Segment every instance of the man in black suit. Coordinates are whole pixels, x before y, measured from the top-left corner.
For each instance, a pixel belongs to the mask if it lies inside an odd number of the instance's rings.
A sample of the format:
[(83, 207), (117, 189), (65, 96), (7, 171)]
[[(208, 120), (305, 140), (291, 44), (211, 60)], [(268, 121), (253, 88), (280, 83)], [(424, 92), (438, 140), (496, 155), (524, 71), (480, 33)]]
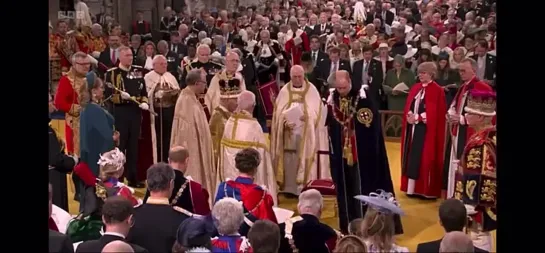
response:
[(133, 65), (138, 65), (143, 66), (146, 62), (142, 62), (140, 57), (138, 56), (144, 53), (144, 48), (142, 44), (142, 38), (139, 34), (134, 34), (131, 36), (130, 47), (133, 54)]
[[(74, 252), (73, 245), (71, 241), (68, 236), (57, 231), (49, 229), (49, 252), (52, 253), (72, 253)], [(49, 214), (51, 217), (52, 207), (52, 202), (53, 192), (51, 184), (49, 184)]]
[(181, 61), (180, 60), (179, 56), (175, 52), (171, 51), (167, 42), (163, 40), (157, 43), (157, 48), (159, 53), (163, 55), (167, 60), (167, 71), (171, 73), (176, 79), (179, 79), (179, 69)]
[[(85, 241), (78, 245), (75, 253), (94, 252), (101, 252), (108, 243), (119, 240), (124, 241), (134, 223), (133, 215), (135, 211), (130, 201), (121, 196), (114, 196), (107, 199), (106, 200), (102, 208), (102, 220), (105, 225), (105, 231), (102, 237), (96, 240)], [(148, 252), (147, 250), (137, 245), (132, 245), (134, 252)]]
[(314, 69), (315, 75), (318, 78), (325, 80), (329, 78), (330, 74), (340, 70), (345, 70), (351, 74), (352, 72), (350, 66), (350, 62), (347, 60), (340, 59), (340, 49), (337, 47), (331, 47), (329, 50), (329, 57), (319, 61)]
[[(440, 222), (443, 227), (447, 233), (454, 231), (463, 231), (464, 228), (467, 222), (467, 212), (465, 207), (463, 203), (456, 199), (447, 199), (440, 205), (439, 210), (439, 214)], [(418, 244), (416, 252), (419, 253), (435, 253), (439, 252), (440, 246), (442, 239)], [(474, 252), (479, 253), (484, 253), (488, 252), (474, 246)]]
[(310, 49), (311, 49), (310, 53), (312, 62), (312, 67), (314, 68), (315, 67), (321, 62), (325, 59), (328, 59), (329, 57), (327, 54), (320, 50), (321, 47), (320, 38), (318, 35), (314, 35), (310, 36)]
[(169, 199), (172, 193), (174, 187), (175, 171), (167, 164), (163, 163), (159, 163), (151, 166), (147, 171), (147, 187), (150, 192), (150, 196), (145, 204), (138, 206), (135, 210), (134, 218), (136, 221), (131, 229), (127, 238), (127, 242), (138, 244), (145, 248), (150, 252), (171, 252), (172, 247), (176, 239), (177, 231), (180, 224), (189, 217), (184, 210), (176, 206), (171, 206)]
[(170, 42), (168, 46), (170, 50), (169, 51), (173, 52), (177, 55), (179, 59), (183, 59), (187, 54), (187, 46), (183, 43), (182, 42), (182, 38), (179, 32), (175, 31), (176, 32), (171, 32)]
[(363, 59), (355, 62), (353, 66), (353, 70), (352, 87), (353, 90), (359, 90), (363, 86), (367, 91), (367, 95), (370, 99), (374, 101), (375, 105), (378, 107), (380, 104), (381, 99), (380, 98), (383, 93), (382, 87), (383, 79), (383, 73), (382, 66), (381, 62), (373, 58), (373, 49), (371, 45), (367, 45), (362, 47)]
[(332, 26), (331, 23), (328, 23), (327, 13), (323, 12), (320, 14), (319, 20), (319, 24), (317, 24), (314, 26), (314, 30), (313, 34), (315, 34), (323, 36), (328, 35), (333, 32)]
[(100, 55), (98, 59), (99, 64), (98, 71), (100, 77), (103, 77), (105, 72), (109, 69), (116, 66), (118, 64), (119, 54), (118, 49), (121, 44), (120, 36), (116, 35), (108, 35), (108, 45)]
[(205, 19), (206, 23), (206, 27), (205, 27), (204, 31), (206, 31), (208, 37), (211, 37), (215, 35), (220, 35), (222, 34), (220, 29), (219, 29), (215, 26), (216, 22), (214, 18), (210, 16)]
[(493, 80), (495, 80), (496, 74), (496, 56), (487, 53), (489, 44), (486, 40), (479, 40), (475, 49), (475, 54), (471, 56), (477, 63), (477, 67), (476, 74), (479, 79), (491, 85), (493, 84)]
[(382, 8), (381, 14), (381, 18), (384, 24), (391, 26), (394, 20), (395, 15), (394, 13), (390, 11), (391, 6), (390, 3), (383, 3)]

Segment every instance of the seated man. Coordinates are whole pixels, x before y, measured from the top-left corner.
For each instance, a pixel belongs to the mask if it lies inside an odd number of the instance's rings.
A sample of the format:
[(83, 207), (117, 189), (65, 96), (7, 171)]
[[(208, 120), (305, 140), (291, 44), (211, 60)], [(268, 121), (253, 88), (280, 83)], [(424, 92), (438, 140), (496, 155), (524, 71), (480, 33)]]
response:
[[(68, 236), (61, 233), (57, 231), (56, 225), (54, 225), (54, 221), (50, 218), (49, 222), (50, 226), (49, 233), (49, 253), (59, 252), (66, 253), (74, 252), (73, 246), (71, 241)], [(49, 212), (51, 217), (53, 196), (51, 183), (49, 186)]]
[[(116, 241), (124, 241), (134, 222), (133, 218), (134, 210), (132, 203), (127, 199), (122, 196), (114, 196), (107, 198), (102, 208), (102, 220), (105, 226), (105, 231), (101, 238), (94, 240), (85, 241), (78, 245), (76, 251), (77, 253), (92, 252), (100, 252), (105, 250), (107, 244)], [(133, 252), (148, 252), (147, 250), (137, 245), (131, 245)]]
[(245, 216), (244, 222), (238, 232), (245, 237), (249, 229), (255, 221), (262, 219), (267, 219), (276, 223), (276, 216), (273, 210), (273, 197), (264, 189), (258, 185), (254, 184), (254, 178), (257, 172), (257, 168), (261, 162), (261, 158), (259, 152), (252, 148), (247, 148), (238, 152), (235, 157), (235, 166), (239, 172), (239, 176), (234, 180), (228, 180), (219, 184), (215, 200), (215, 202), (227, 197), (233, 198), (243, 202), (243, 208)]
[(319, 221), (323, 206), (323, 198), (319, 191), (314, 189), (310, 189), (303, 192), (299, 195), (299, 201), (297, 206), (300, 216), (293, 217), (280, 226), (282, 238), (279, 252), (291, 252), (290, 249), (296, 248), (301, 253), (330, 253), (334, 251), (335, 245), (341, 234), (325, 224)]
[[(440, 224), (444, 227), (446, 234), (454, 231), (463, 231), (465, 226), (467, 222), (467, 212), (465, 207), (463, 203), (456, 199), (447, 199), (439, 206), (439, 212)], [(419, 253), (424, 253), (439, 252), (440, 247), (442, 239), (418, 244), (416, 252)], [(475, 247), (473, 251), (477, 253), (488, 252), (479, 248)]]
[(175, 241), (178, 228), (182, 221), (189, 217), (177, 206), (171, 207), (169, 199), (174, 187), (175, 171), (167, 164), (163, 163), (159, 163), (151, 166), (147, 171), (147, 185), (150, 195), (145, 204), (135, 208), (134, 219), (138, 221), (133, 224), (127, 238), (128, 242), (140, 245), (145, 248), (150, 252), (170, 252)]
[[(174, 170), (175, 176), (174, 183), (174, 187), (171, 195), (169, 201), (172, 206), (176, 206), (184, 210), (188, 216), (192, 216), (193, 214), (204, 215), (210, 214), (210, 209), (208, 201), (209, 195), (208, 191), (203, 188), (201, 184), (191, 179), (191, 177), (183, 175), (186, 174), (189, 157), (189, 153), (186, 148), (179, 146), (175, 146), (170, 149), (168, 158), (169, 164)], [(150, 195), (149, 190), (147, 190), (143, 202), (146, 203)]]
[(278, 252), (280, 245), (280, 232), (278, 224), (276, 224), (268, 220), (258, 220), (251, 228), (248, 234), (248, 240), (249, 240), (253, 250), (253, 252)]

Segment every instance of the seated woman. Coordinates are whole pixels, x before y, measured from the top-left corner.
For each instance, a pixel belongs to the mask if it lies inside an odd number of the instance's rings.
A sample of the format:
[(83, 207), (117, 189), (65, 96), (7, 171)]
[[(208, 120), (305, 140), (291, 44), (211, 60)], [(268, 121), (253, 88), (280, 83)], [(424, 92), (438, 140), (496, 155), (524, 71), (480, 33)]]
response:
[(437, 62), (438, 68), (438, 72), (435, 81), (439, 85), (444, 89), (446, 98), (446, 104), (448, 108), (452, 102), (457, 92), (458, 88), (461, 82), (461, 78), (457, 70), (458, 69), (452, 69), (450, 65), (450, 56), (445, 52), (439, 53)]
[(98, 164), (100, 167), (100, 172), (99, 179), (101, 180), (104, 190), (108, 191), (108, 197), (111, 196), (120, 195), (128, 199), (135, 206), (139, 204), (139, 202), (133, 195), (134, 191), (135, 190), (127, 186), (117, 180), (123, 175), (124, 169), (125, 160), (125, 156), (117, 147), (115, 149), (104, 154), (100, 155), (100, 160), (99, 158)]
[(446, 120), (445, 115), (447, 111), (446, 106), (444, 90), (437, 83), (433, 81), (437, 73), (437, 68), (435, 63), (431, 62), (424, 62), (418, 68), (418, 77), (421, 82), (414, 85), (409, 92), (405, 106), (403, 120), (401, 142), (402, 140), (401, 165), (402, 171), (401, 186), (401, 190), (410, 196), (417, 195), (427, 198), (436, 198), (440, 197), (442, 185), (444, 147)]
[(220, 235), (218, 237), (212, 238), (212, 253), (229, 252), (250, 252), (250, 246), (246, 237), (240, 235), (238, 231), (244, 220), (243, 206), (239, 201), (233, 198), (223, 198), (214, 205), (212, 212), (212, 218), (217, 231)]
[[(80, 103), (82, 110), (80, 117), (80, 162), (73, 170), (81, 179), (84, 185), (75, 187), (82, 187), (82, 194), (80, 202), (80, 211), (85, 213), (90, 214), (94, 208), (92, 202), (88, 207), (85, 201), (86, 197), (90, 197), (90, 201), (94, 202), (95, 198), (94, 189), (96, 180), (99, 176), (99, 167), (97, 163), (101, 154), (109, 151), (114, 148), (114, 143), (119, 137), (119, 133), (114, 130), (114, 118), (100, 105), (103, 98), (104, 86), (101, 80), (92, 72), (88, 72), (86, 79), (86, 84), (81, 86), (80, 95)], [(86, 205), (89, 209), (84, 212)]]
[(393, 252), (398, 253), (405, 252), (409, 252), (408, 248), (399, 246), (394, 243), (395, 226), (394, 225), (394, 215), (403, 215), (404, 213), (399, 207), (397, 202), (391, 193), (380, 190), (376, 193), (372, 192), (368, 196), (362, 195), (355, 196), (355, 198), (367, 204), (368, 208), (365, 214), (362, 229), (363, 239), (367, 247), (367, 252)]
[(215, 202), (227, 197), (233, 198), (243, 203), (243, 208), (245, 216), (244, 222), (239, 230), (240, 234), (245, 236), (254, 222), (260, 219), (266, 219), (277, 222), (273, 207), (274, 203), (272, 197), (263, 186), (260, 186), (253, 183), (257, 168), (261, 161), (260, 155), (258, 151), (252, 148), (246, 148), (237, 153), (235, 157), (235, 166), (239, 172), (239, 176), (234, 180), (228, 180), (219, 184), (215, 200)]

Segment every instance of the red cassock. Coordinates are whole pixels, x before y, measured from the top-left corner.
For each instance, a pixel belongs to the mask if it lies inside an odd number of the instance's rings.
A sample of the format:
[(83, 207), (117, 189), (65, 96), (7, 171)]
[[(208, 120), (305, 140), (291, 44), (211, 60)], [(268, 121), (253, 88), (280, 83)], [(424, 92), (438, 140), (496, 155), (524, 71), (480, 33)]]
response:
[[(401, 190), (408, 193), (420, 195), (428, 197), (440, 197), (442, 184), (443, 165), (444, 161), (445, 131), (446, 121), (445, 114), (447, 110), (446, 107), (444, 90), (435, 82), (431, 82), (425, 88), (422, 83), (414, 84), (410, 91), (405, 105), (404, 112), (402, 130), (402, 145), (401, 153), (402, 167)], [(418, 122), (412, 125), (407, 123), (407, 116), (409, 112), (419, 115)], [(409, 189), (409, 177), (415, 180), (414, 189)], [(425, 113), (426, 122), (423, 122), (423, 113)], [(423, 101), (419, 99), (424, 94)]]
[(137, 180), (140, 182), (146, 180), (146, 174), (147, 170), (153, 163), (153, 155), (151, 129), (151, 121), (150, 123), (151, 118), (149, 113), (142, 113), (140, 137), (138, 141), (138, 151), (137, 174)]
[(80, 110), (78, 98), (78, 92), (74, 88), (70, 80), (68, 75), (73, 76), (70, 72), (69, 74), (62, 76), (59, 82), (54, 101), (55, 107), (59, 110), (65, 112), (67, 116), (65, 119), (65, 130), (66, 148), (68, 153), (73, 154), (74, 152), (74, 134), (69, 122), (72, 117), (76, 118), (73, 120), (79, 120), (79, 116)]
[[(295, 33), (295, 35), (285, 43), (285, 51), (290, 54), (290, 55), (292, 59), (292, 65), (300, 65), (301, 61), (302, 53), (310, 50), (310, 43), (307, 34), (302, 29), (298, 29)], [(297, 45), (296, 46), (295, 40), (296, 38), (300, 38), (301, 42)], [(293, 31), (290, 32), (293, 34)]]
[[(471, 90), (492, 91), (491, 86), (481, 81), (476, 77), (475, 77), (466, 84), (464, 84), (459, 88), (457, 93), (455, 96), (453, 103), (454, 103), (454, 107), (456, 114), (460, 114), (460, 112), (463, 112), (463, 106), (465, 106), (466, 101), (463, 101), (464, 95), (467, 92)], [(465, 138), (467, 139), (474, 134), (474, 130), (468, 126)], [(454, 124), (452, 128), (451, 127), (451, 132), (452, 136), (457, 136), (457, 124)], [(494, 116), (492, 120), (493, 124), (495, 124), (495, 120), (496, 116)], [(466, 115), (461, 115), (464, 116)]]

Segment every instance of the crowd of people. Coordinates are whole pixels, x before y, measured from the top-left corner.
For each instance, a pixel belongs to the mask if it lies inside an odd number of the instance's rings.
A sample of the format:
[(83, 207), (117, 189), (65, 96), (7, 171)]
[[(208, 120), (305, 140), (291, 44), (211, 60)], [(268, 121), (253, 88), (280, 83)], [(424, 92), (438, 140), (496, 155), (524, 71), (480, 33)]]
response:
[[(60, 140), (50, 126), (50, 201), (54, 206), (50, 221), (50, 252), (225, 252), (409, 252), (393, 241), (394, 235), (404, 233), (400, 218), (404, 214), (395, 197), (380, 116), (382, 110), (403, 111), (401, 137), (401, 190), (410, 197), (429, 199), (445, 198), (438, 213), (446, 233), (442, 240), (419, 245), (417, 252), (490, 252), (492, 243), (490, 232), (496, 229), (495, 30), (495, 2), (467, 0), (431, 1), (332, 1), (269, 1), (266, 5), (242, 7), (232, 10), (202, 9), (191, 13), (185, 9), (177, 13), (167, 6), (161, 19), (159, 36), (153, 36), (150, 22), (139, 12), (128, 34), (110, 19), (101, 24), (92, 21), (84, 2), (78, 1), (79, 14), (75, 20), (59, 20), (55, 29), (50, 23), (50, 114), (57, 110), (65, 115), (65, 141)], [(66, 173), (72, 173), (80, 213), (75, 218), (65, 215), (68, 210)], [(299, 198), (296, 215), (278, 207), (278, 194)], [(335, 208), (340, 227), (338, 231), (321, 222), (322, 210)], [(135, 198), (134, 189), (146, 187), (144, 199)], [(336, 203), (329, 208), (324, 202), (328, 196)]]

